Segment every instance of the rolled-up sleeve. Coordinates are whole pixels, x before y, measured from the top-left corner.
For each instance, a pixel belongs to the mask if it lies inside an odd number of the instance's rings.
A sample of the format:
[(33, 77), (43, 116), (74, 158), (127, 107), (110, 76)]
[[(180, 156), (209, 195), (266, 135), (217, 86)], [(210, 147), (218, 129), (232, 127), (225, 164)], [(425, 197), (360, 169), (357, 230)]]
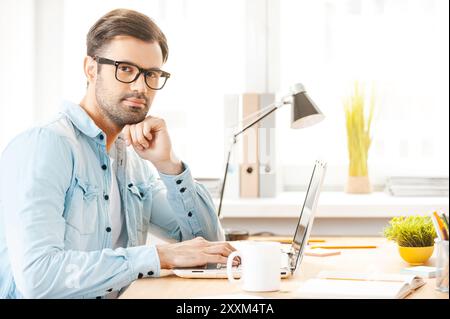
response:
[(159, 173), (161, 180), (154, 180), (152, 187), (152, 211), (150, 223), (158, 229), (162, 229), (166, 236), (173, 238), (180, 241), (191, 239), (198, 236), (201, 236), (208, 240), (215, 241), (220, 241), (224, 240), (224, 233), (219, 221), (213, 201), (208, 191), (204, 186), (193, 179), (189, 167), (183, 162), (184, 171), (178, 175), (168, 175)]

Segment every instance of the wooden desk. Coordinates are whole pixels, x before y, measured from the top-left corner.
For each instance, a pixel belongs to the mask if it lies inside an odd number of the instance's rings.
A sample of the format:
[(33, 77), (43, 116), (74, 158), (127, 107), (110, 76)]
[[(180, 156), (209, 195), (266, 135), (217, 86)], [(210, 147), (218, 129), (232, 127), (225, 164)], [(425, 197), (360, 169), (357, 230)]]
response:
[[(299, 288), (299, 283), (313, 277), (322, 270), (332, 270), (366, 272), (383, 272), (398, 273), (401, 269), (409, 266), (398, 254), (396, 245), (381, 238), (326, 238), (326, 244), (375, 244), (379, 248), (371, 249), (353, 249), (341, 250), (341, 255), (325, 257), (318, 257), (304, 256), (303, 261), (293, 277), (282, 280), (280, 291), (267, 293), (250, 293), (242, 291), (238, 286), (230, 283), (225, 279), (185, 279), (177, 277), (167, 272), (165, 277), (140, 279), (132, 283), (120, 297), (125, 299), (146, 298), (150, 299), (155, 298), (163, 299), (170, 298), (206, 298), (215, 296), (237, 294), (255, 295), (270, 298), (296, 298), (295, 291)], [(442, 293), (435, 290), (435, 279), (425, 279), (427, 283), (412, 294), (407, 298), (449, 299), (449, 293)], [(426, 265), (434, 266), (435, 253)]]

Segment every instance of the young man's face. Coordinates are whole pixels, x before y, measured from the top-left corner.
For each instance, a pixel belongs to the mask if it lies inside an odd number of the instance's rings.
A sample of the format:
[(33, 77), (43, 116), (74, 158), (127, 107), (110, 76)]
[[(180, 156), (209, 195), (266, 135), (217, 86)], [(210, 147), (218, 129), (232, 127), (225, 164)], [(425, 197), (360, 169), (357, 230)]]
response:
[[(148, 87), (145, 82), (144, 74), (141, 74), (137, 80), (131, 83), (123, 83), (118, 81), (115, 76), (116, 67), (113, 65), (103, 64), (96, 66), (101, 68), (97, 75), (95, 86), (95, 95), (101, 112), (115, 124), (122, 127), (128, 124), (134, 124), (143, 121), (148, 112), (156, 93), (156, 91)], [(145, 42), (138, 39), (126, 36), (115, 37), (106, 47), (106, 50), (98, 56), (116, 61), (125, 61), (130, 62), (144, 69), (157, 68), (161, 68), (163, 64), (163, 58), (161, 48), (157, 42)]]

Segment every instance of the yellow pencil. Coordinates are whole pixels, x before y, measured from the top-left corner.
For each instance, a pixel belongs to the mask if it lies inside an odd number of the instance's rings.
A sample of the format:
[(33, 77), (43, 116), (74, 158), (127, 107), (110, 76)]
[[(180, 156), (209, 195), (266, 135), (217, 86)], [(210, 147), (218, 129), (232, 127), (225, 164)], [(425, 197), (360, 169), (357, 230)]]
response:
[(449, 239), (444, 224), (439, 216), (435, 210), (433, 213), (433, 215), (435, 218), (438, 225), (439, 230), (438, 228), (436, 231), (440, 231), (443, 240), (447, 240)]
[(313, 242), (326, 242), (326, 240), (324, 239), (310, 239), (309, 238), (308, 243)]
[[(261, 241), (274, 241), (282, 243), (288, 243), (288, 244), (292, 243), (292, 237), (274, 236), (252, 236), (248, 239), (252, 240)], [(324, 239), (310, 239), (309, 238), (308, 243), (314, 243), (312, 242), (321, 243), (326, 242), (326, 240)]]
[(373, 245), (339, 245), (335, 246), (327, 245), (316, 245), (309, 248), (314, 249), (318, 248), (327, 249), (366, 249), (377, 248), (377, 246)]

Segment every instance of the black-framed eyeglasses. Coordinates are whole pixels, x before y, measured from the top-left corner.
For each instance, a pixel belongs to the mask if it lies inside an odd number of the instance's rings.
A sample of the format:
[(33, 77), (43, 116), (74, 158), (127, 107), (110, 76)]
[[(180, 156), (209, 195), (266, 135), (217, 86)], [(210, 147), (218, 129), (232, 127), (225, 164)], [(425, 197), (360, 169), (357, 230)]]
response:
[(126, 83), (131, 83), (137, 80), (141, 74), (144, 74), (145, 83), (150, 89), (157, 90), (161, 90), (166, 83), (168, 78), (170, 77), (170, 73), (164, 71), (156, 68), (144, 69), (130, 62), (124, 61), (116, 61), (101, 57), (96, 56), (92, 58), (98, 63), (103, 64), (114, 65), (116, 69), (115, 70), (115, 77), (119, 82)]

